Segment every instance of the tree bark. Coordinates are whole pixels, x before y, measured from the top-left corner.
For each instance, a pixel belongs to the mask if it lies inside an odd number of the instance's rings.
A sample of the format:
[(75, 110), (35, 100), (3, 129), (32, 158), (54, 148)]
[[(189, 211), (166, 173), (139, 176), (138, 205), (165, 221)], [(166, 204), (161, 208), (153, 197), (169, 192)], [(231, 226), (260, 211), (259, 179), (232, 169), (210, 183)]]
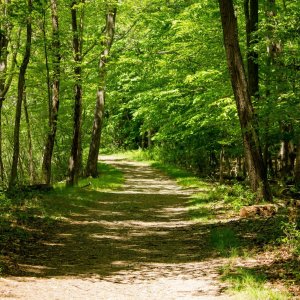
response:
[(78, 178), (80, 173), (81, 161), (81, 138), (82, 116), (82, 70), (81, 66), (82, 60), (82, 42), (83, 20), (83, 12), (81, 12), (80, 20), (80, 24), (78, 24), (77, 17), (77, 9), (73, 7), (79, 2), (73, 0), (71, 8), (72, 23), (73, 39), (73, 47), (75, 66), (74, 70), (75, 78), (75, 88), (74, 101), (75, 99), (74, 108), (74, 114), (73, 118), (74, 122), (73, 129), (73, 136), (71, 149), (71, 153), (69, 161), (68, 172), (67, 185), (70, 186), (76, 185), (78, 182)]
[(27, 130), (28, 148), (28, 152), (29, 170), (30, 184), (33, 184), (35, 180), (35, 172), (33, 156), (32, 138), (31, 131), (30, 119), (29, 117), (27, 101), (25, 89), (24, 87), (23, 105), (24, 109), (25, 119), (27, 126)]
[[(2, 183), (4, 180), (4, 169), (2, 155), (2, 112), (3, 102), (5, 99), (5, 97), (9, 87), (6, 83), (7, 71), (8, 48), (9, 40), (9, 31), (8, 26), (2, 26), (1, 24), (0, 31), (0, 179)], [(1, 4), (1, 12), (4, 18), (7, 17), (7, 1), (3, 2), (5, 3), (0, 2)]]
[(106, 66), (111, 47), (113, 43), (114, 38), (116, 17), (117, 9), (113, 8), (107, 12), (106, 21), (105, 40), (103, 43), (104, 49), (100, 56), (99, 69), (99, 85), (97, 93), (96, 104), (93, 126), (88, 158), (86, 168), (86, 176), (97, 177), (98, 173), (97, 165), (100, 146), (102, 127), (104, 115), (105, 92), (106, 70)]
[[(46, 17), (46, 9), (43, 9), (43, 20), (42, 24), (43, 40), (44, 51), (45, 61), (46, 72), (47, 86), (48, 105), (49, 123), (49, 127), (51, 122), (52, 101), (51, 84), (51, 80), (49, 63), (49, 59), (47, 43), (46, 26), (47, 26)], [(55, 7), (56, 9), (56, 4)]]
[(235, 98), (242, 133), (246, 165), (249, 177), (251, 189), (257, 194), (257, 200), (265, 199), (267, 201), (272, 201), (272, 196), (267, 179), (267, 175), (262, 156), (260, 144), (257, 132), (257, 126), (251, 101), (249, 90), (242, 58), (238, 38), (237, 20), (235, 14), (232, 0), (219, 0), (224, 39), (224, 43), (227, 59), (228, 68), (230, 73), (232, 87)]
[(257, 39), (253, 36), (256, 32), (258, 28), (258, 0), (244, 0), (244, 7), (246, 23), (246, 27), (247, 49), (247, 69), (248, 77), (247, 75), (248, 80), (249, 90), (250, 96), (258, 97), (259, 89), (259, 68), (257, 60), (258, 60), (258, 54), (253, 48), (257, 43)]
[(14, 135), (13, 158), (12, 162), (10, 178), (9, 183), (9, 189), (12, 189), (16, 185), (17, 181), (17, 170), (18, 166), (20, 142), (19, 138), (20, 134), (20, 125), (22, 105), (23, 96), (25, 84), (25, 77), (27, 68), (30, 58), (31, 51), (32, 29), (31, 19), (32, 5), (32, 0), (28, 0), (28, 11), (26, 40), (26, 46), (24, 55), (22, 63), (20, 69), (19, 73), (18, 86), (18, 95), (16, 107)]
[(4, 180), (4, 168), (2, 156), (2, 112), (3, 100), (4, 99), (0, 98), (0, 178), (2, 183)]
[(51, 7), (52, 29), (52, 42), (53, 68), (52, 91), (52, 101), (50, 106), (49, 117), (49, 129), (44, 149), (43, 161), (42, 166), (42, 181), (46, 184), (50, 184), (51, 180), (51, 168), (52, 158), (57, 127), (59, 104), (60, 77), (60, 59), (61, 61), (60, 48), (59, 25), (57, 4), (57, 0), (51, 0)]
[(295, 184), (299, 189), (300, 187), (300, 140), (299, 140), (297, 145), (296, 156), (295, 173)]
[(220, 156), (219, 171), (219, 183), (222, 184), (224, 183), (224, 147), (223, 145), (220, 152)]

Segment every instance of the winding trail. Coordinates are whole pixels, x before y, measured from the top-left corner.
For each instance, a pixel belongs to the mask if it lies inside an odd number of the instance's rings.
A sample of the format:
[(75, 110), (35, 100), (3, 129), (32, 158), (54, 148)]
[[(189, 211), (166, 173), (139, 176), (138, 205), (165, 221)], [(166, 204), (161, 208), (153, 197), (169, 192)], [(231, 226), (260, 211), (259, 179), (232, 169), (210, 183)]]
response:
[(89, 204), (78, 208), (70, 213), (55, 229), (50, 241), (44, 242), (37, 246), (32, 244), (32, 251), (24, 257), (20, 265), (25, 275), (21, 277), (8, 277), (0, 279), (0, 299), (28, 299), (32, 300), (77, 299), (114, 299), (118, 300), (141, 299), (153, 300), (186, 299), (230, 299), (229, 295), (223, 294), (224, 286), (218, 279), (218, 268), (225, 262), (219, 258), (213, 258), (207, 249), (209, 230), (207, 226), (189, 219), (187, 204), (192, 191), (179, 188), (175, 182), (144, 163), (124, 161), (111, 156), (102, 158), (105, 162), (115, 166), (124, 172), (126, 181), (123, 188), (112, 192), (91, 192)]

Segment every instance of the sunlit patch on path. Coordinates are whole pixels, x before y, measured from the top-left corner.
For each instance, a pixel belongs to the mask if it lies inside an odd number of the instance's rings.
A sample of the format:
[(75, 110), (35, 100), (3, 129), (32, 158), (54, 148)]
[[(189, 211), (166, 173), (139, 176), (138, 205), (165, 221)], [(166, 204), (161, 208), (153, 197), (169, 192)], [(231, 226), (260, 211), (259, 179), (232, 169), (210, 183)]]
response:
[(207, 249), (209, 228), (198, 222), (190, 220), (187, 207), (191, 190), (182, 189), (173, 181), (144, 163), (131, 162), (105, 157), (106, 162), (118, 167), (124, 172), (126, 180), (123, 188), (113, 192), (95, 193), (95, 201), (81, 206), (79, 210), (69, 212), (54, 230), (50, 240), (31, 246), (30, 252), (26, 252), (20, 264), (23, 276), (19, 277), (0, 279), (0, 299), (152, 299), (229, 299), (228, 295), (224, 296), (224, 286), (219, 280), (218, 269), (224, 262), (222, 258), (215, 258)]

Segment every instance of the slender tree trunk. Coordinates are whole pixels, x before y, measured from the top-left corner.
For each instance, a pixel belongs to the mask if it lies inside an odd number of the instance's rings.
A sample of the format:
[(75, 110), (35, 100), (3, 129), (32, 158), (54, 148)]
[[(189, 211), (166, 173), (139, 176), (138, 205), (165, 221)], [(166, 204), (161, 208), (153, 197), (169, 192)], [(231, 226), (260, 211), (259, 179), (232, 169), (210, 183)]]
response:
[(61, 61), (60, 48), (59, 25), (58, 19), (57, 0), (51, 0), (52, 29), (52, 38), (53, 68), (52, 91), (52, 95), (51, 108), (49, 112), (49, 129), (45, 145), (43, 158), (42, 169), (42, 181), (46, 184), (50, 184), (51, 180), (51, 165), (54, 146), (56, 133), (57, 129), (58, 113), (59, 109), (59, 100), (60, 78), (60, 59)]
[(259, 89), (259, 68), (257, 60), (258, 60), (258, 53), (253, 49), (258, 39), (254, 36), (258, 28), (258, 0), (244, 0), (244, 7), (246, 22), (246, 27), (247, 49), (247, 69), (248, 77), (247, 75), (248, 80), (249, 90), (250, 96), (258, 97)]
[(239, 156), (237, 157), (236, 166), (237, 173), (236, 176), (238, 178), (243, 177), (243, 171), (242, 164), (242, 160), (241, 156)]
[(296, 156), (295, 173), (295, 184), (299, 189), (300, 185), (300, 140), (299, 140), (297, 145)]
[(72, 186), (78, 184), (78, 178), (80, 173), (81, 161), (81, 142), (82, 108), (82, 70), (81, 66), (82, 58), (82, 41), (83, 19), (83, 12), (81, 12), (80, 23), (78, 27), (77, 14), (77, 9), (73, 7), (79, 2), (73, 0), (71, 8), (72, 21), (73, 41), (73, 48), (75, 64), (74, 75), (75, 73), (75, 93), (74, 114), (73, 118), (74, 122), (73, 131), (73, 136), (71, 149), (71, 153), (69, 161), (67, 185)]
[(219, 182), (221, 185), (224, 181), (224, 147), (222, 146), (220, 153), (220, 162), (219, 166), (220, 164), (219, 170), (220, 168), (219, 173)]
[(31, 50), (32, 28), (31, 20), (32, 4), (32, 0), (28, 0), (28, 12), (27, 25), (26, 42), (26, 46), (24, 55), (22, 63), (20, 69), (18, 83), (18, 95), (16, 107), (14, 135), (13, 158), (12, 162), (10, 178), (9, 183), (9, 189), (12, 189), (16, 185), (17, 181), (17, 172), (19, 156), (19, 152), (20, 142), (19, 138), (20, 134), (20, 127), (22, 104), (23, 96), (25, 84), (25, 77), (27, 68), (30, 58)]
[(152, 132), (150, 128), (148, 131), (148, 149), (151, 149), (152, 147)]
[(44, 9), (43, 12), (43, 20), (42, 24), (43, 40), (44, 51), (45, 61), (46, 72), (47, 86), (48, 103), (49, 125), (50, 128), (51, 124), (51, 114), (52, 108), (51, 110), (52, 104), (52, 100), (51, 102), (52, 97), (51, 92), (51, 80), (50, 76), (49, 59), (48, 51), (47, 46), (46, 26), (46, 9)]
[(143, 151), (145, 148), (145, 134), (143, 131), (141, 138), (141, 147)]
[(103, 44), (104, 48), (103, 52), (101, 53), (99, 65), (99, 85), (97, 93), (96, 106), (95, 110), (93, 126), (88, 158), (86, 168), (86, 176), (90, 176), (95, 177), (98, 175), (97, 165), (100, 146), (101, 134), (104, 115), (105, 92), (106, 70), (106, 65), (111, 47), (114, 39), (116, 16), (117, 11), (115, 7), (114, 9), (107, 12), (106, 21), (106, 32), (105, 37), (106, 39)]
[(35, 172), (33, 156), (32, 137), (31, 132), (31, 128), (29, 115), (28, 110), (27, 99), (25, 89), (24, 90), (23, 103), (25, 118), (27, 126), (27, 130), (28, 146), (28, 151), (29, 169), (30, 183), (33, 184), (35, 180)]
[(3, 101), (1, 97), (0, 102), (0, 178), (2, 183), (4, 180), (4, 168), (2, 156), (2, 111)]
[(248, 171), (251, 189), (256, 192), (258, 200), (264, 199), (267, 201), (272, 201), (272, 196), (267, 179), (266, 170), (263, 161), (260, 144), (257, 132), (257, 126), (252, 105), (247, 81), (239, 44), (238, 37), (237, 21), (235, 14), (232, 0), (219, 0), (224, 39), (224, 42), (228, 66), (231, 78), (231, 82), (235, 98), (240, 122), (243, 140), (246, 165)]
[[(270, 107), (271, 103), (271, 94), (272, 90), (271, 83), (274, 80), (272, 72), (272, 67), (274, 63), (274, 58), (278, 52), (278, 48), (272, 37), (274, 29), (274, 25), (276, 13), (275, 0), (267, 0), (265, 3), (265, 11), (267, 23), (267, 37), (266, 37), (268, 41), (267, 46), (267, 52), (265, 78), (265, 105)], [(272, 162), (272, 158), (269, 154), (269, 148), (271, 144), (269, 136), (270, 136), (269, 130), (270, 118), (269, 113), (266, 117), (266, 120), (264, 124), (264, 144), (265, 142), (264, 149), (264, 162), (266, 163), (267, 171), (271, 171), (275, 177), (278, 177), (279, 172), (278, 164), (278, 160), (276, 156), (275, 161), (275, 168), (272, 172), (271, 164), (267, 163), (268, 159), (268, 156), (270, 156), (269, 160)]]
[[(2, 113), (3, 101), (5, 100), (5, 96), (8, 90), (8, 88), (6, 85), (7, 70), (8, 48), (9, 39), (8, 36), (8, 27), (6, 26), (2, 26), (1, 24), (0, 31), (0, 179), (2, 183), (4, 180), (4, 169), (2, 155)], [(1, 4), (1, 12), (4, 18), (5, 17), (7, 16), (7, 1), (2, 4), (2, 1)]]
[(294, 158), (295, 160), (294, 153), (294, 146), (291, 140), (292, 131), (292, 127), (290, 123), (286, 124), (283, 123), (285, 122), (281, 122), (281, 132), (283, 137), (281, 143), (279, 155), (280, 163), (280, 173), (282, 180), (286, 180), (288, 176), (292, 176), (292, 172), (294, 167)]

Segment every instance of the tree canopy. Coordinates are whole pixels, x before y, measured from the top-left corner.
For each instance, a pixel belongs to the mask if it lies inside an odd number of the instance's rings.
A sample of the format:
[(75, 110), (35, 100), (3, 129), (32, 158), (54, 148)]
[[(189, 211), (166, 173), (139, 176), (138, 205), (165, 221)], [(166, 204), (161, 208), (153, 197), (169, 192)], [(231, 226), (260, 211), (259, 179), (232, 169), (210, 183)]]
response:
[[(245, 136), (249, 129), (241, 127), (239, 108), (236, 104), (235, 92), (231, 85), (225, 50), (227, 36), (223, 35), (220, 8), (216, 1), (176, 0), (156, 1), (142, 0), (138, 1), (82, 0), (71, 1), (55, 0), (30, 1), (2, 0), (0, 4), (2, 13), (0, 19), (0, 165), (1, 181), (4, 188), (21, 184), (44, 183), (48, 184), (68, 178), (69, 183), (76, 184), (76, 178), (87, 175), (97, 176), (97, 166), (91, 173), (91, 147), (99, 142), (93, 153), (115, 151), (131, 149), (148, 149), (155, 157), (187, 168), (200, 175), (217, 178), (251, 178), (251, 166), (245, 157)], [(283, 182), (300, 185), (300, 158), (299, 105), (299, 81), (300, 58), (299, 43), (300, 5), (298, 0), (275, 1), (271, 0), (260, 1), (246, 0), (233, 2), (238, 29), (235, 37), (240, 49), (253, 112), (254, 131), (257, 135), (258, 146), (266, 176)], [(95, 121), (99, 113), (99, 96), (103, 91), (103, 106), (100, 123)], [(251, 88), (255, 77), (258, 84), (256, 88)], [(20, 86), (20, 77), (24, 73), (24, 84)], [(18, 125), (18, 109), (21, 113), (19, 129)], [(251, 73), (251, 63), (258, 71)], [(113, 25), (108, 19), (113, 12)], [(15, 150), (19, 142), (19, 153)]]

